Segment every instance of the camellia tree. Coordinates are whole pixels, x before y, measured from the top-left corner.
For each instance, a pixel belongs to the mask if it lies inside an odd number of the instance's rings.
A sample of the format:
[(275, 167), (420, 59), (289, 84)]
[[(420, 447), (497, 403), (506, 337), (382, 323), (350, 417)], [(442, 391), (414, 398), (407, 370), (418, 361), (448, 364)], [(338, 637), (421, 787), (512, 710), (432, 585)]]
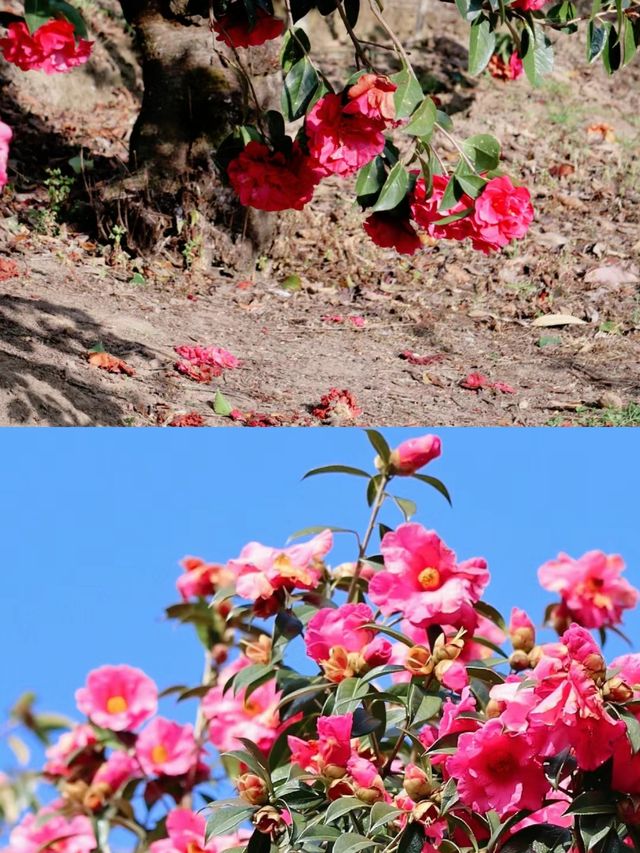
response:
[[(508, 623), (483, 597), (491, 576), (484, 558), (459, 559), (437, 534), (411, 519), (416, 506), (393, 493), (406, 477), (416, 478), (450, 498), (443, 482), (418, 472), (441, 453), (437, 436), (412, 439), (391, 451), (380, 433), (367, 431), (377, 453), (375, 474), (341, 464), (315, 469), (306, 474), (341, 473), (363, 478), (371, 514), (364, 534), (342, 528), (312, 528), (292, 536), (313, 538), (283, 548), (251, 542), (224, 565), (187, 556), (177, 585), (182, 601), (167, 608), (168, 617), (193, 625), (204, 647), (205, 667), (201, 685), (168, 687), (161, 693), (146, 673), (127, 665), (103, 665), (91, 672), (75, 697), (82, 718), (51, 744), (50, 736), (61, 720), (36, 713), (28, 696), (14, 709), (13, 726), (27, 726), (49, 745), (40, 777), (56, 789), (44, 807), (35, 803), (34, 778), (20, 788), (23, 798), (28, 787), (31, 807), (10, 832), (7, 853), (87, 853), (106, 850), (118, 831), (118, 849), (172, 853), (234, 851), (252, 853), (347, 853), (364, 850), (380, 853), (616, 853), (640, 849), (640, 654), (625, 654), (607, 663), (591, 631), (618, 633), (623, 612), (637, 604), (638, 592), (623, 578), (623, 559), (594, 550), (576, 559), (563, 553), (539, 568), (539, 582), (556, 596), (544, 618), (559, 634), (554, 642), (538, 643), (533, 621), (525, 611), (514, 607)], [(193, 726), (157, 715), (158, 697), (170, 694), (199, 702)], [(354, 542), (352, 561), (331, 565), (333, 537), (340, 535)], [(393, 529), (381, 519), (399, 509), (406, 519)], [(235, 797), (211, 798), (222, 785)], [(13, 782), (4, 778), (2, 804)]]
[[(227, 212), (226, 226), (259, 239), (261, 217), (234, 216), (236, 204), (259, 211), (299, 210), (311, 201), (316, 186), (328, 177), (358, 175), (354, 190), (367, 234), (379, 245), (413, 255), (425, 239), (470, 240), (473, 247), (488, 254), (525, 235), (534, 215), (529, 191), (502, 170), (499, 141), (487, 133), (457, 140), (449, 117), (423, 88), (412, 64), (412, 52), (393, 30), (380, 0), (368, 0), (363, 11), (359, 0), (287, 0), (275, 10), (271, 0), (122, 0), (123, 15), (136, 31), (145, 89), (141, 112), (131, 137), (131, 168), (136, 174), (120, 192), (155, 193), (158, 206), (172, 221), (186, 222), (190, 211), (209, 205), (209, 211)], [(526, 73), (534, 86), (553, 68), (553, 37), (576, 32), (583, 21), (589, 62), (601, 58), (609, 74), (630, 62), (640, 42), (640, 6), (632, 0), (593, 0), (590, 10), (569, 0), (456, 0), (456, 7), (469, 26), (469, 73), (476, 76), (486, 68), (505, 81)], [(5, 59), (23, 69), (64, 72), (86, 61), (92, 49), (81, 14), (65, 0), (25, 0), (25, 19), (11, 20), (0, 46)], [(353, 61), (339, 81), (327, 79), (314, 46), (318, 15), (333, 18), (353, 43)], [(368, 41), (357, 28), (365, 10), (376, 26), (379, 41)], [(0, 135), (0, 181), (7, 179), (3, 169), (9, 133), (3, 126)], [(205, 177), (213, 159), (220, 180)], [(160, 217), (164, 237), (169, 225)]]

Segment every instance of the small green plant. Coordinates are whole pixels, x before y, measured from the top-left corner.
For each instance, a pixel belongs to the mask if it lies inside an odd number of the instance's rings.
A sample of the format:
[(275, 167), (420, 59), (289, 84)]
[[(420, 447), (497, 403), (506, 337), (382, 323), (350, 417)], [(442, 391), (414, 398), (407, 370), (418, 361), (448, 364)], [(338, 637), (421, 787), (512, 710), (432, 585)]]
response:
[(113, 245), (114, 250), (117, 252), (121, 251), (121, 247), (122, 239), (126, 234), (126, 228), (120, 225), (115, 224), (111, 229), (109, 233), (109, 238)]
[(44, 182), (44, 186), (47, 188), (49, 207), (55, 221), (59, 220), (60, 213), (64, 205), (68, 199), (75, 181), (75, 177), (63, 174), (59, 168), (54, 169), (48, 168), (46, 171), (47, 177)]
[(182, 253), (185, 263), (186, 268), (190, 269), (196, 259), (200, 256), (202, 248), (202, 236), (200, 235), (186, 241), (182, 249)]
[[(584, 406), (576, 409), (575, 415), (571, 420), (571, 425), (575, 426), (598, 427), (635, 427), (640, 426), (640, 403), (632, 402), (621, 408), (609, 406), (601, 409), (596, 409)], [(548, 421), (548, 426), (557, 426), (567, 423), (568, 417), (561, 415), (557, 415)]]

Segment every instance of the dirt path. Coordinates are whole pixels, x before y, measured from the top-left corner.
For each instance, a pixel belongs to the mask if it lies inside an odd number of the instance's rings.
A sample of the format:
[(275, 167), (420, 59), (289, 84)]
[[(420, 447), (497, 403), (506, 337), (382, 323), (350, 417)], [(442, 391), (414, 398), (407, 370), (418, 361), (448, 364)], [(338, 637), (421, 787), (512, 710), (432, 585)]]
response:
[[(0, 423), (46, 425), (144, 425), (168, 423), (177, 413), (196, 412), (211, 426), (232, 423), (211, 409), (217, 388), (236, 409), (269, 413), (279, 423), (320, 423), (309, 412), (332, 387), (350, 390), (362, 409), (358, 424), (507, 425), (585, 422), (585, 407), (599, 423), (598, 411), (620, 409), (618, 423), (640, 399), (640, 65), (608, 80), (602, 69), (561, 66), (542, 90), (532, 91), (524, 81), (507, 85), (485, 78), (473, 85), (463, 74), (462, 30), (450, 8), (437, 6), (438, 21), (450, 42), (449, 66), (435, 66), (425, 73), (445, 103), (458, 110), (454, 121), (461, 134), (489, 129), (504, 141), (506, 166), (534, 189), (537, 218), (530, 236), (509, 254), (488, 258), (450, 244), (429, 248), (409, 262), (369, 244), (343, 184), (326, 184), (310, 209), (283, 217), (282, 234), (271, 256), (260, 260), (253, 280), (225, 269), (181, 269), (179, 260), (161, 257), (146, 266), (122, 259), (114, 265), (93, 239), (63, 227), (57, 237), (38, 233), (33, 215), (47, 206), (37, 148), (45, 134), (61, 166), (82, 145), (97, 158), (121, 157), (135, 108), (135, 80), (127, 88), (106, 76), (111, 108), (92, 107), (91, 115), (75, 113), (63, 99), (43, 110), (35, 94), (8, 84), (0, 97), (0, 114), (22, 124), (18, 192), (2, 206), (6, 218), (0, 225)], [(180, 344), (221, 345), (239, 357), (242, 366), (207, 384), (196, 383), (175, 371), (173, 347)], [(112, 375), (89, 365), (85, 353), (97, 344), (134, 367), (135, 376)], [(467, 376), (475, 372), (512, 387), (513, 393), (460, 387)], [(583, 322), (549, 328), (533, 325), (536, 318), (549, 313), (570, 315)], [(410, 350), (428, 363), (415, 364), (400, 355)], [(332, 423), (350, 423), (338, 414)]]

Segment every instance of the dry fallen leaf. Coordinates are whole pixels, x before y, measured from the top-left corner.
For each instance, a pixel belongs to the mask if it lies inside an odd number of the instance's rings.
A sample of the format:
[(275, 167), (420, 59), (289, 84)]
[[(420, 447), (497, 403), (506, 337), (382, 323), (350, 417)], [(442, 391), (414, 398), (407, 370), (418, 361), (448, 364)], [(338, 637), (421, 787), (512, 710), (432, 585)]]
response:
[(610, 124), (603, 122), (595, 123), (587, 127), (587, 133), (588, 141), (591, 142), (605, 141), (610, 143), (615, 142), (616, 138), (614, 129)]
[(549, 173), (554, 177), (561, 178), (569, 176), (575, 172), (575, 168), (572, 164), (567, 162), (552, 165), (549, 169)]
[(547, 327), (568, 325), (577, 324), (586, 324), (586, 321), (572, 315), (564, 314), (549, 314), (536, 318), (530, 325), (538, 327)]
[(0, 258), (0, 281), (5, 281), (11, 278), (18, 277), (19, 269), (14, 260), (4, 258)]
[(111, 373), (125, 374), (128, 376), (135, 376), (135, 370), (124, 361), (106, 352), (90, 352), (87, 357), (90, 365), (107, 371)]
[(584, 281), (588, 283), (595, 283), (607, 285), (634, 284), (640, 280), (636, 274), (616, 264), (611, 264), (598, 267), (591, 270), (584, 276)]

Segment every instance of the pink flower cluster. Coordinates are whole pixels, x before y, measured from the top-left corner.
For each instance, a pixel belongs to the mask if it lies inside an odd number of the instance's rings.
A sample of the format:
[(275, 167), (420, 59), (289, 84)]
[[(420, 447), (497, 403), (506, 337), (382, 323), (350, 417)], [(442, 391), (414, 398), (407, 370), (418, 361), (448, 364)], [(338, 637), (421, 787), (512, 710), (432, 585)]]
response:
[(31, 33), (24, 22), (9, 24), (6, 37), (0, 40), (0, 49), (7, 61), (16, 65), (23, 71), (39, 70), (49, 74), (66, 72), (88, 61), (92, 50), (93, 42), (83, 39), (76, 40), (74, 26), (66, 19), (56, 19), (47, 22)]
[(232, 834), (214, 837), (205, 844), (205, 829), (206, 823), (203, 815), (184, 808), (175, 808), (168, 814), (166, 822), (167, 838), (155, 841), (149, 847), (150, 853), (221, 853), (233, 847), (239, 846), (248, 840), (251, 834), (248, 830), (240, 830)]
[(554, 613), (554, 621), (564, 622), (574, 621), (587, 628), (599, 628), (615, 626), (621, 622), (623, 611), (635, 607), (639, 600), (640, 592), (621, 576), (626, 564), (619, 555), (607, 555), (600, 551), (590, 551), (577, 560), (562, 553), (555, 559), (544, 564), (538, 571), (539, 582), (546, 589), (560, 594), (561, 601)]
[(91, 822), (88, 817), (82, 815), (66, 818), (59, 811), (65, 804), (58, 802), (35, 813), (28, 813), (10, 833), (8, 852), (13, 853), (40, 853), (44, 850), (54, 850), (58, 853), (91, 853), (97, 846)]

